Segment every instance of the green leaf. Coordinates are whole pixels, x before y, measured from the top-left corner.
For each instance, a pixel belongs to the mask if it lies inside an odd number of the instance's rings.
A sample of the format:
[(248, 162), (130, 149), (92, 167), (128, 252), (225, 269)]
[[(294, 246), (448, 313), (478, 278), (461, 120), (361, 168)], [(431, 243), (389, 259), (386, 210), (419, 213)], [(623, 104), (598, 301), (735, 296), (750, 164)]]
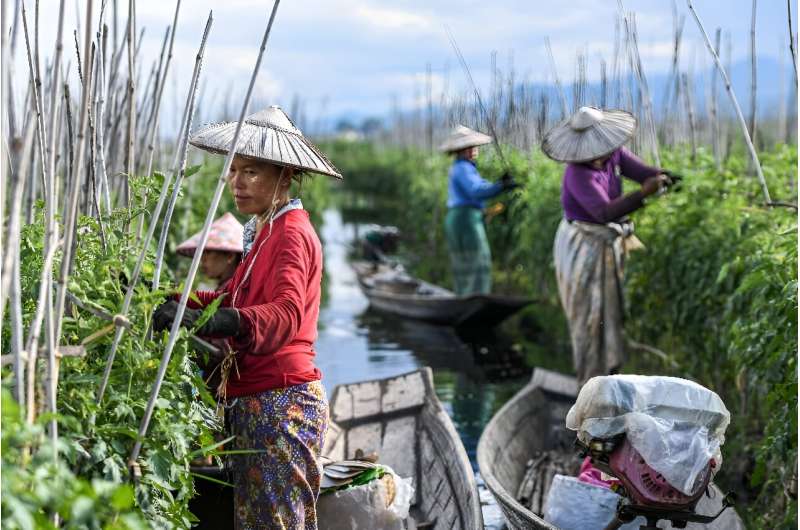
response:
[(227, 438), (221, 441), (208, 445), (189, 453), (188, 458), (192, 459), (197, 457), (206, 455), (215, 449), (222, 446), (227, 443), (235, 439), (236, 437), (235, 435)]
[(202, 167), (202, 165), (192, 165), (185, 169), (184, 175), (186, 178), (190, 177), (198, 172), (199, 172)]
[(126, 483), (116, 488), (111, 497), (111, 505), (117, 512), (122, 512), (127, 510), (134, 506), (134, 492), (132, 487)]

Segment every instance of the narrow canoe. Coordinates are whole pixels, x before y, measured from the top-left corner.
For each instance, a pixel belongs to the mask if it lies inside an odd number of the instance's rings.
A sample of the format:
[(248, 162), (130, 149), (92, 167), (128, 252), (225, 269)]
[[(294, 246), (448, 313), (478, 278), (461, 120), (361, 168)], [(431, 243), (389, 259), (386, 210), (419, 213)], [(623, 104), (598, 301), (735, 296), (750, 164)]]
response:
[(534, 301), (525, 297), (501, 295), (473, 295), (461, 297), (442, 287), (416, 279), (416, 289), (412, 292), (402, 292), (383, 286), (372, 281), (377, 272), (386, 270), (382, 265), (377, 271), (370, 263), (357, 261), (352, 264), (357, 274), (360, 286), (372, 307), (384, 312), (443, 325), (469, 327), (492, 327)]
[[(557, 451), (572, 452), (575, 433), (565, 428), (565, 416), (576, 399), (578, 388), (575, 378), (542, 369), (535, 369), (531, 381), (496, 413), (484, 429), (478, 444), (477, 457), (479, 468), (487, 486), (501, 507), (509, 527), (514, 530), (531, 529), (559, 530), (542, 518), (540, 513), (534, 513), (519, 502), (516, 495), (526, 472), (526, 464), (543, 451)], [(727, 530), (744, 530), (744, 525), (733, 508), (729, 508), (712, 523), (707, 525), (689, 523), (687, 529)], [(698, 505), (698, 513), (713, 514), (721, 510), (723, 494), (716, 486), (711, 484), (711, 497), (704, 496)], [(672, 528), (668, 522), (666, 528)]]
[(452, 422), (436, 396), (431, 368), (426, 368), (389, 378), (337, 386), (334, 390), (330, 406), (332, 421), (326, 439), (324, 454), (335, 460), (353, 457), (357, 449), (362, 449), (365, 453), (378, 452), (380, 463), (388, 465), (401, 477), (413, 477), (415, 496), (410, 513), (413, 523), (406, 526), (435, 529), (483, 529), (483, 523), (478, 492), (474, 476), (466, 451)]
[[(415, 492), (407, 528), (476, 530), (483, 528), (480, 500), (473, 471), (464, 447), (452, 422), (436, 396), (431, 368), (424, 368), (390, 378), (340, 385), (334, 388), (330, 404), (331, 421), (327, 432), (323, 454), (334, 461), (354, 457), (356, 450), (378, 454), (378, 462), (390, 466), (401, 477), (412, 478)], [(200, 521), (198, 528), (220, 529), (233, 528), (232, 496), (231, 488), (198, 479), (196, 485), (200, 494), (193, 502), (191, 508)], [(215, 468), (197, 468), (197, 472), (225, 481), (226, 472)], [(324, 521), (319, 521), (320, 528), (325, 529)]]

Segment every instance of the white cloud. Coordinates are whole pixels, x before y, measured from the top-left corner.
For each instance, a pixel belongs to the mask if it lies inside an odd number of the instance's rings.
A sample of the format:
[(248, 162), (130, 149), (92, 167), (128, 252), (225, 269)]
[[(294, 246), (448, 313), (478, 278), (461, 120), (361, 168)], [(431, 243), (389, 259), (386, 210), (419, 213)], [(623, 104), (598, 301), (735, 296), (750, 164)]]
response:
[(430, 17), (417, 13), (391, 8), (380, 7), (369, 5), (362, 5), (355, 9), (354, 15), (370, 26), (376, 29), (401, 30), (430, 30), (433, 25), (433, 21)]

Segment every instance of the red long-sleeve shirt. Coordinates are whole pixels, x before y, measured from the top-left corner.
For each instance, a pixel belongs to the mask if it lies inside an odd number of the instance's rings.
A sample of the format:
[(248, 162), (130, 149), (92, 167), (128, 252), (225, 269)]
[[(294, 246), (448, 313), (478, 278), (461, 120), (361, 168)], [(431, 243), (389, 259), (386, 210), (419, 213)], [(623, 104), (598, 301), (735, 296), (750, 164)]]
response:
[[(252, 395), (274, 388), (282, 388), (321, 379), (321, 373), (313, 362), (321, 293), (322, 265), (323, 261), (321, 244), (306, 211), (296, 208), (287, 212), (274, 221), (270, 236), (268, 226), (263, 228), (254, 242), (250, 252), (237, 268), (232, 278), (222, 291), (196, 293), (201, 303), (189, 302), (192, 307), (204, 307), (223, 294), (227, 294), (221, 305), (239, 310), (242, 331), (238, 339), (230, 339), (231, 346), (237, 352), (238, 374), (236, 368), (232, 368), (226, 391), (229, 397)], [(252, 264), (250, 275), (245, 274)]]

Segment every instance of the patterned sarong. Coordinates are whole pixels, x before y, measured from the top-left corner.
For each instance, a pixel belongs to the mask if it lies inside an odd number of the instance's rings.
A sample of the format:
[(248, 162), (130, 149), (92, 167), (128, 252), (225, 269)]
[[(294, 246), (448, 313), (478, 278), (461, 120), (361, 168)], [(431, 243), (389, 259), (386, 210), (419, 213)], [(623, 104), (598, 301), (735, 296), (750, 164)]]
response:
[(254, 396), (239, 397), (229, 409), (231, 435), (237, 435), (233, 446), (238, 450), (254, 449), (260, 452), (232, 456), (233, 462), (232, 468), (234, 485), (235, 527), (239, 530), (274, 529), (317, 530), (316, 501), (319, 493), (320, 473), (317, 460), (320, 454), (328, 421), (328, 407), (323, 385), (318, 381), (285, 388), (269, 390)]
[(623, 226), (615, 223), (600, 225), (575, 221), (562, 220), (558, 228), (554, 245), (555, 266), (560, 298), (567, 317), (572, 345), (573, 363), (580, 385), (593, 376), (606, 375), (618, 369), (624, 360), (623, 317), (623, 300), (622, 285), (624, 274), (625, 248), (625, 238), (629, 236), (633, 239)]
[(466, 207), (458, 207), (449, 209), (445, 221), (445, 233), (450, 256), (456, 294), (463, 296), (474, 294), (489, 294), (491, 290), (491, 254), (483, 222), (482, 211), (476, 208)]

